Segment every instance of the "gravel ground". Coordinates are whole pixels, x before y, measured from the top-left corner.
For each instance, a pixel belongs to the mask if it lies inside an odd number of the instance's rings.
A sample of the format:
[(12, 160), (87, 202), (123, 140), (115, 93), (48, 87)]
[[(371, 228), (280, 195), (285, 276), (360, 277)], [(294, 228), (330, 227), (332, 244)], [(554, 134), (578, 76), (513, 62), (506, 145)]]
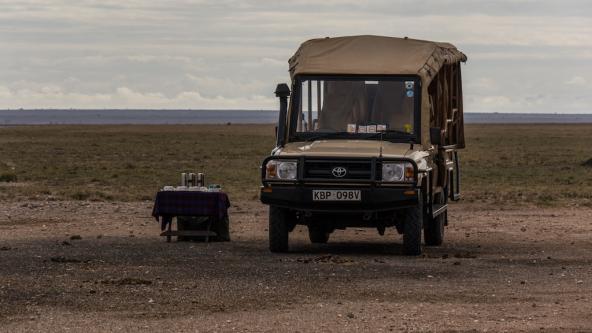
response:
[(592, 331), (592, 210), (581, 208), (538, 209), (530, 208), (496, 210), (484, 206), (461, 204), (452, 206), (445, 246), (427, 249), (422, 257), (401, 256), (401, 237), (392, 229), (381, 237), (372, 229), (354, 229), (334, 232), (328, 245), (310, 245), (305, 228), (297, 228), (291, 236), (293, 252), (285, 255), (271, 254), (267, 249), (267, 207), (254, 202), (237, 202), (231, 209), (231, 243), (166, 242), (160, 237), (157, 222), (150, 217), (151, 202), (125, 203), (51, 202), (4, 202), (0, 210), (0, 331), (77, 331), (92, 332), (115, 331), (287, 331), (294, 332), (327, 331), (333, 332), (384, 331)]

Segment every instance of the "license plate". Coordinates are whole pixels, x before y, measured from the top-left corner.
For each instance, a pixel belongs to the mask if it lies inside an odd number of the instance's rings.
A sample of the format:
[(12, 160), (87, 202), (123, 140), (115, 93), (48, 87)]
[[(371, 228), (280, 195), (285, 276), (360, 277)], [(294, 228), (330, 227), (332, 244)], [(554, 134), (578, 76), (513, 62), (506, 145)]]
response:
[(361, 194), (360, 190), (313, 190), (312, 193), (313, 197), (313, 201), (361, 201)]

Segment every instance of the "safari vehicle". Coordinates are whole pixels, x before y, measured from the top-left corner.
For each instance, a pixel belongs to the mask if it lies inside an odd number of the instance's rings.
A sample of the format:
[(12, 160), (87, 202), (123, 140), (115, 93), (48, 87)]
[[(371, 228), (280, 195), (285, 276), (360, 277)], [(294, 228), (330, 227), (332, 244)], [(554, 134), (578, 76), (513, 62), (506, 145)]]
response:
[(269, 206), (269, 246), (272, 253), (289, 251), (289, 234), (298, 224), (307, 226), (312, 243), (326, 243), (334, 230), (355, 227), (375, 228), (383, 236), (387, 227), (395, 227), (399, 234), (403, 234), (403, 251), (409, 255), (420, 255), (422, 229), (426, 246), (442, 245), (447, 217), (447, 203), (460, 198), (460, 175), (458, 150), (464, 148), (463, 113), (461, 62), (466, 62), (466, 56), (451, 44), (403, 38), (372, 36), (345, 37), (313, 39), (303, 43), (290, 60), (291, 89), (285, 84), (279, 84), (275, 92), (280, 100), (280, 107), (276, 147), (262, 165), (261, 201)]

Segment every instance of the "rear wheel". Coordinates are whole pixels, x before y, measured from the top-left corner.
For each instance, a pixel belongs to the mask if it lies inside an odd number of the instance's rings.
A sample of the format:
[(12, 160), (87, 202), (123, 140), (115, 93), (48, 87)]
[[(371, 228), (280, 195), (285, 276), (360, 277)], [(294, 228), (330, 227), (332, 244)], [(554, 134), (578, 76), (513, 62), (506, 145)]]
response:
[(421, 254), (421, 240), (423, 217), (423, 206), (421, 198), (419, 198), (417, 206), (407, 209), (405, 221), (403, 229), (403, 247), (405, 255), (411, 255), (415, 256)]
[(289, 212), (287, 209), (274, 206), (269, 206), (269, 248), (271, 252), (288, 252), (289, 246), (289, 233), (290, 229), (288, 224), (289, 220)]
[[(434, 218), (426, 214), (425, 220), (424, 231), (424, 241), (427, 246), (438, 246), (442, 245), (444, 237), (444, 228), (446, 223), (447, 215), (447, 211), (441, 212), (441, 214)], [(447, 203), (445, 192), (443, 192), (437, 195), (436, 202), (439, 204), (445, 204)]]
[(328, 242), (330, 234), (331, 233), (327, 232), (325, 228), (319, 226), (309, 225), (308, 227), (309, 237), (311, 242), (314, 243), (319, 243), (323, 244)]

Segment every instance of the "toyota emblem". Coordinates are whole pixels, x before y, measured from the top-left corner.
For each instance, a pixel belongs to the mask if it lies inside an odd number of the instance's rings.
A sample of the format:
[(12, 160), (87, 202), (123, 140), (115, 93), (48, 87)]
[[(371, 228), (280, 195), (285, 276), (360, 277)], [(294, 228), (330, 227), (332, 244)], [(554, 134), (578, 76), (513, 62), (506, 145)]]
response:
[(347, 173), (347, 169), (343, 167), (336, 167), (332, 169), (332, 173), (334, 177), (339, 178), (343, 178)]

